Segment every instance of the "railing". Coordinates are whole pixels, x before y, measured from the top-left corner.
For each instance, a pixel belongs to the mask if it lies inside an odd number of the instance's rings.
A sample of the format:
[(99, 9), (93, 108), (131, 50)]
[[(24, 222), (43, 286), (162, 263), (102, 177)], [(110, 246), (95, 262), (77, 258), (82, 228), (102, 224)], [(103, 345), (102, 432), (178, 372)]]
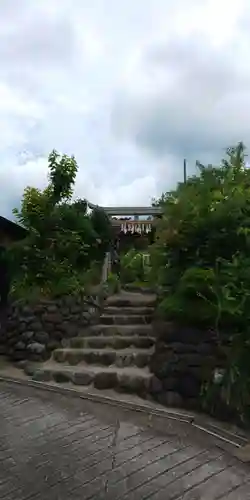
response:
[(151, 263), (150, 254), (148, 253), (143, 253), (142, 256), (143, 266), (145, 267), (149, 267)]
[[(112, 269), (112, 265), (111, 254), (110, 252), (106, 252), (104, 259), (102, 270), (102, 274), (101, 281), (102, 284), (106, 282), (107, 282), (109, 274), (111, 273)], [(144, 268), (149, 267), (150, 267), (150, 254), (145, 252), (141, 255), (143, 266)]]
[(107, 281), (109, 274), (111, 271), (111, 256), (110, 252), (106, 252), (103, 265), (102, 272), (102, 280), (101, 278), (102, 283), (105, 283)]

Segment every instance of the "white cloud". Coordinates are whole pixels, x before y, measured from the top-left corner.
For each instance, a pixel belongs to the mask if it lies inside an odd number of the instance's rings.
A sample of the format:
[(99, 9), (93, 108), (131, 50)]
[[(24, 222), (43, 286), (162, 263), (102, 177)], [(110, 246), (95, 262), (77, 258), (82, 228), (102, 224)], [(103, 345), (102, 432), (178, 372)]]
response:
[(211, 161), (223, 154), (223, 148), (235, 141), (243, 140), (248, 144), (249, 133), (250, 71), (248, 64), (250, 7), (247, 1), (216, 0), (177, 0), (171, 3), (164, 0), (142, 0), (123, 2), (109, 0), (108, 4), (102, 0), (91, 1), (69, 0), (19, 0), (13, 9), (7, 0), (0, 2), (0, 123), (1, 127), (0, 148), (1, 155), (0, 178), (2, 193), (0, 201), (0, 214), (7, 215), (20, 198), (24, 187), (31, 184), (42, 187), (46, 181), (46, 157), (53, 148), (76, 156), (79, 166), (75, 195), (89, 198), (93, 202), (108, 205), (148, 204), (151, 198), (182, 178), (183, 156), (187, 157), (191, 170), (196, 158)]

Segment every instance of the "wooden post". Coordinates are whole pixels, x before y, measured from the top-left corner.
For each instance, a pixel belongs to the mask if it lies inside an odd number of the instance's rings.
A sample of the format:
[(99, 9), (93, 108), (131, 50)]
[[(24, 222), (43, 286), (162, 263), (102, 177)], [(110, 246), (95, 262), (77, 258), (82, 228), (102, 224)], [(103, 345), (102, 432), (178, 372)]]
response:
[(184, 183), (186, 183), (187, 179), (187, 168), (186, 159), (184, 159), (184, 166), (183, 164), (184, 170)]

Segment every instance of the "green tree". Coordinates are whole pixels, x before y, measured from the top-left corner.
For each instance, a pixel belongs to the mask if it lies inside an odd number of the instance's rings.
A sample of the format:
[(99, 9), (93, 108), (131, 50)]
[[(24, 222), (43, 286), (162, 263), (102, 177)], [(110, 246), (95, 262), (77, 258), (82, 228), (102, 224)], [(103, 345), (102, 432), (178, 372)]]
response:
[(219, 337), (225, 332), (231, 340), (232, 347), (228, 352), (228, 365), (223, 384), (226, 389), (227, 399), (239, 413), (244, 413), (249, 403), (250, 377), (249, 359), (250, 355), (250, 203), (250, 171), (245, 164), (245, 146), (241, 143), (228, 149), (225, 158), (218, 167), (206, 166), (198, 163), (199, 173), (177, 186), (176, 190), (166, 193), (157, 201), (163, 208), (163, 217), (158, 223), (155, 242), (151, 249), (152, 271), (155, 279), (164, 288), (160, 309), (163, 316), (175, 322), (215, 329)]
[(159, 261), (163, 267), (160, 280), (164, 284), (176, 286), (184, 272), (192, 266), (206, 267), (215, 266), (218, 258), (231, 259), (235, 253), (240, 251), (246, 253), (249, 249), (249, 240), (246, 234), (250, 227), (249, 209), (250, 205), (249, 199), (250, 189), (250, 171), (244, 166), (244, 147), (241, 142), (236, 148), (228, 148), (227, 157), (219, 167), (205, 166), (199, 164), (199, 175), (191, 177), (186, 184), (179, 184), (177, 189), (163, 195), (160, 201), (163, 211), (163, 216), (158, 223), (156, 235), (156, 242), (152, 248), (152, 254), (155, 265), (155, 275), (159, 275), (158, 271)]
[(61, 156), (54, 150), (49, 156), (48, 163), (48, 185), (43, 191), (33, 187), (28, 187), (24, 190), (20, 210), (14, 208), (13, 212), (18, 220), (28, 231), (26, 241), (16, 244), (11, 251), (12, 266), (14, 281), (14, 290), (37, 288), (39, 292), (46, 295), (56, 293), (68, 293), (72, 290), (81, 290), (84, 285), (84, 273), (96, 262), (97, 267), (101, 265), (110, 235), (110, 222), (106, 215), (100, 209), (97, 215), (94, 210), (91, 215), (87, 215), (87, 203), (83, 200), (72, 201), (73, 189), (78, 168), (75, 157)]

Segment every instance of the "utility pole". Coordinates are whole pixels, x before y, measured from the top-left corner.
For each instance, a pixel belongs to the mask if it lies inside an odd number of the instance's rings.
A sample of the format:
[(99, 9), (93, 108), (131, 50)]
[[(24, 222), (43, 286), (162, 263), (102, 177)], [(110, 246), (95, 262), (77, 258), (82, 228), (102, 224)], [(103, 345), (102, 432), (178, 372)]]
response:
[(186, 183), (187, 179), (187, 166), (186, 159), (184, 159), (183, 172), (184, 170), (184, 183)]

